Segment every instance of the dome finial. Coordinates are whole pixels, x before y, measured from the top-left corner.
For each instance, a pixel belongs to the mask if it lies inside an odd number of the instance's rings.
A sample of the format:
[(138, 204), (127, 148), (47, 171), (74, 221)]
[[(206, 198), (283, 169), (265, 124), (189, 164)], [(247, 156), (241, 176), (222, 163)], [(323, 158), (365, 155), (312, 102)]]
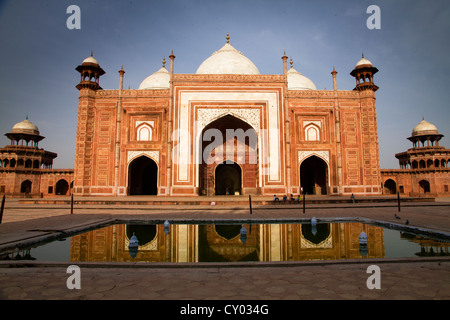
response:
[(362, 58), (364, 58), (364, 53), (362, 51)]
[(226, 36), (227, 43), (229, 43), (230, 37), (228, 31), (227, 34), (227, 38)]
[(165, 68), (165, 62), (166, 64), (165, 58), (164, 56), (162, 63), (163, 63), (163, 68)]
[(91, 57), (93, 57), (93, 50), (91, 50)]
[(291, 68), (293, 68), (293, 61), (291, 57), (290, 62)]

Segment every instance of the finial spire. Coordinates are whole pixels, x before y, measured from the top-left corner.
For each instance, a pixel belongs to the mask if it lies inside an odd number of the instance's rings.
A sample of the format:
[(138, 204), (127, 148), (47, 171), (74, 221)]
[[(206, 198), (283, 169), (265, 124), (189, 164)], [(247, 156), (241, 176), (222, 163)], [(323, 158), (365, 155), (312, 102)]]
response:
[(227, 43), (229, 43), (230, 37), (228, 31), (227, 34), (227, 38), (226, 36)]
[(165, 58), (164, 56), (162, 63), (163, 63), (163, 68), (165, 68), (165, 62), (166, 64)]
[(362, 53), (362, 58), (364, 58), (364, 53)]
[(291, 68), (293, 68), (293, 61), (291, 57), (290, 62)]
[(93, 50), (91, 50), (91, 57), (93, 57)]

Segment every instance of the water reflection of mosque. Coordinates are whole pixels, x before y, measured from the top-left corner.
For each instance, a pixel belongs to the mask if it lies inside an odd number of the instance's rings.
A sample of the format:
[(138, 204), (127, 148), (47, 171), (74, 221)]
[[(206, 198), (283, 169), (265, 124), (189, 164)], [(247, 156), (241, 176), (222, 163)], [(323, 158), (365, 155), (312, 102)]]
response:
[[(70, 257), (72, 261), (140, 261), (163, 262), (198, 262), (259, 261), (289, 261), (339, 259), (368, 258), (377, 258), (384, 257), (385, 253), (383, 228), (355, 223), (319, 223), (314, 231), (311, 224), (243, 224), (247, 232), (245, 241), (241, 240), (240, 232), (243, 225), (185, 225), (171, 224), (165, 233), (163, 225), (114, 225), (72, 237)], [(129, 251), (128, 245), (133, 233), (139, 240), (138, 254), (133, 259)], [(363, 229), (368, 236), (368, 240), (366, 253), (361, 251), (358, 237)]]

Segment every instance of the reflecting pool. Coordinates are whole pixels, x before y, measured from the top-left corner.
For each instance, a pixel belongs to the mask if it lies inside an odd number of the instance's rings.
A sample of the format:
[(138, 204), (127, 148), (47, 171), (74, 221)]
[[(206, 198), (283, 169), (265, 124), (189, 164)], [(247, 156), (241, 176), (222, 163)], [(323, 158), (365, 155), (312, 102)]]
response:
[(251, 224), (170, 224), (116, 224), (90, 231), (46, 244), (12, 253), (1, 255), (0, 260), (19, 259), (44, 261), (99, 262), (233, 262), (256, 261), (264, 262), (278, 261), (335, 260), (345, 259), (396, 258), (431, 256), (448, 256), (450, 242), (428, 238), (421, 236), (389, 229), (378, 226), (354, 222), (328, 223), (311, 223)]

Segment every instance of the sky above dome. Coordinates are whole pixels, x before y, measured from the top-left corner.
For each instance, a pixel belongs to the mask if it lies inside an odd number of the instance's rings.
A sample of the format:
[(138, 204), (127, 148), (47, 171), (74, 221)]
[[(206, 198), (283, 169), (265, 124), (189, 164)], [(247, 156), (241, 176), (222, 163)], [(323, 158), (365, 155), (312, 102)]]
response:
[[(398, 162), (393, 155), (412, 147), (407, 138), (422, 118), (434, 124), (444, 136), (440, 143), (450, 149), (449, 109), (450, 93), (448, 86), (450, 62), (448, 35), (450, 31), (450, 2), (446, 0), (347, 1), (251, 0), (107, 1), (16, 0), (0, 2), (0, 68), (2, 76), (0, 80), (0, 146), (8, 145), (10, 141), (3, 135), (11, 130), (12, 126), (28, 117), (46, 138), (39, 146), (57, 154), (53, 168), (73, 168), (77, 119), (79, 74), (74, 68), (92, 53), (106, 73), (99, 81), (103, 89), (117, 89), (119, 84), (119, 70), (122, 64), (125, 71), (124, 88), (137, 89), (144, 79), (161, 68), (163, 57), (167, 61), (172, 49), (176, 57), (174, 73), (195, 73), (202, 62), (226, 43), (226, 33), (230, 33), (230, 43), (252, 61), (262, 74), (282, 74), (282, 53), (293, 59), (295, 69), (313, 81), (318, 89), (332, 89), (331, 70), (336, 66), (338, 90), (353, 90), (356, 81), (349, 74), (360, 59), (362, 54), (380, 70), (373, 79), (380, 88), (376, 93), (381, 168), (398, 168)], [(71, 4), (77, 4), (81, 10), (81, 29), (69, 30), (65, 24), (70, 15), (66, 11)], [(372, 4), (378, 5), (381, 11), (381, 29), (369, 29), (365, 23), (371, 15), (365, 12)]]

